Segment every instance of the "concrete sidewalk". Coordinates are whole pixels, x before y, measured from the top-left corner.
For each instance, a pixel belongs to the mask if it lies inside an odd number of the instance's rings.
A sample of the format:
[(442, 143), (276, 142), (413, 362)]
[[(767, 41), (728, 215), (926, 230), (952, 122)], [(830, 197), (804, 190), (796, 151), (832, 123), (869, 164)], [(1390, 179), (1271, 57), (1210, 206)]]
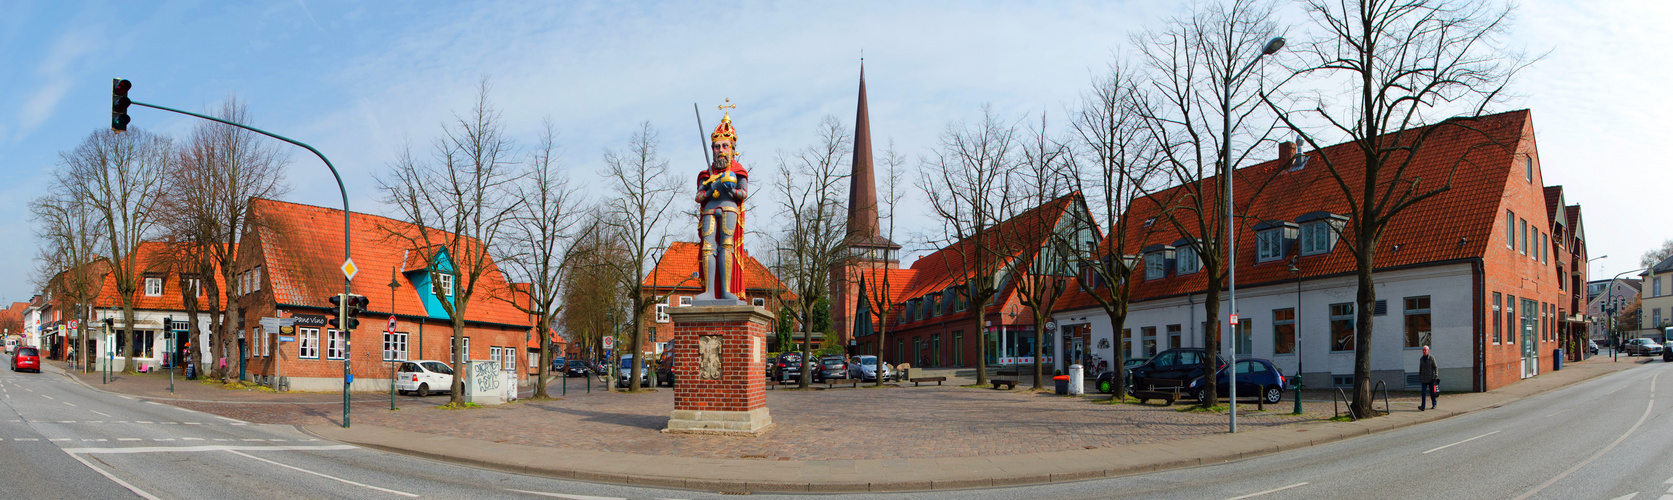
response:
[(362, 424), (349, 429), (326, 425), (300, 426), (303, 431), (323, 438), (366, 447), (482, 467), (575, 480), (734, 493), (763, 492), (857, 492), (979, 488), (1101, 478), (1231, 461), (1341, 440), (1432, 421), (1500, 405), (1650, 362), (1642, 358), (1618, 363), (1598, 357), (1491, 392), (1445, 395), (1446, 408), (1427, 412), (1397, 411), (1387, 416), (1355, 422), (1320, 422), (1197, 437), (1171, 442), (1016, 455), (910, 459), (804, 461), (675, 457), (508, 444), (418, 433)]

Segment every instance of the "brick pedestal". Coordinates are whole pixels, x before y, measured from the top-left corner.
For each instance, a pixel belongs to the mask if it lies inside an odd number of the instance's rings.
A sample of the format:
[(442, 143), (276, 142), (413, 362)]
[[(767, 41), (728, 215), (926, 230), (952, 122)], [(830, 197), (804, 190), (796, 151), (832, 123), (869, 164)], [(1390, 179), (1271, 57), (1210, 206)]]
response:
[(668, 312), (674, 325), (673, 345), (675, 362), (675, 406), (664, 432), (676, 433), (759, 436), (773, 425), (765, 403), (764, 349), (772, 318), (765, 308), (745, 305), (728, 306), (698, 306), (670, 308)]

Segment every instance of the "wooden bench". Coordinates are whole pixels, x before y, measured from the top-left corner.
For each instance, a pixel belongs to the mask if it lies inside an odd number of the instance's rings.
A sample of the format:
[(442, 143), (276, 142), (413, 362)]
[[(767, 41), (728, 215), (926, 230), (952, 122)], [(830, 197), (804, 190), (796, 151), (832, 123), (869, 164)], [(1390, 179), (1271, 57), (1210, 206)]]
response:
[(858, 387), (860, 380), (855, 378), (835, 379), (826, 378), (824, 381), (828, 388), (833, 388), (835, 384), (847, 384), (854, 388)]
[(1133, 391), (1133, 396), (1138, 399), (1141, 404), (1153, 399), (1157, 399), (1166, 400), (1168, 405), (1171, 405), (1186, 394), (1184, 391), (1185, 382), (1176, 380), (1159, 380), (1150, 389)]
[(921, 383), (932, 382), (936, 382), (939, 387), (946, 379), (946, 377), (918, 377), (909, 379), (913, 383), (915, 387)]
[(1016, 379), (1006, 379), (996, 378), (994, 379), (990, 379), (994, 389), (1000, 389), (1001, 385), (1005, 386), (1006, 390), (1014, 389), (1017, 383)]

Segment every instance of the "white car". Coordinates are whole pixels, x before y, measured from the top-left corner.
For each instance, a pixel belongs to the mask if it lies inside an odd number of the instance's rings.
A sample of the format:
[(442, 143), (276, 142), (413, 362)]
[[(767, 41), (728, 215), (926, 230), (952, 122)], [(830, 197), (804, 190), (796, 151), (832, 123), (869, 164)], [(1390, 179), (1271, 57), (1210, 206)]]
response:
[(398, 392), (403, 395), (414, 394), (420, 397), (425, 397), (433, 393), (450, 393), (454, 372), (447, 364), (439, 361), (423, 360), (402, 362), (397, 372), (395, 386)]

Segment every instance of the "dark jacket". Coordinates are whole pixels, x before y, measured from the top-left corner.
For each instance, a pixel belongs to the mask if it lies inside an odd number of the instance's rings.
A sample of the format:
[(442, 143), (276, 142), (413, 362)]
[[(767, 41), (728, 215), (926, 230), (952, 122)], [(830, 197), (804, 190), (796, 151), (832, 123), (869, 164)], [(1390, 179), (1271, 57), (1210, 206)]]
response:
[(1425, 354), (1420, 360), (1419, 382), (1425, 384), (1432, 384), (1438, 382), (1438, 368), (1434, 359), (1431, 355)]

